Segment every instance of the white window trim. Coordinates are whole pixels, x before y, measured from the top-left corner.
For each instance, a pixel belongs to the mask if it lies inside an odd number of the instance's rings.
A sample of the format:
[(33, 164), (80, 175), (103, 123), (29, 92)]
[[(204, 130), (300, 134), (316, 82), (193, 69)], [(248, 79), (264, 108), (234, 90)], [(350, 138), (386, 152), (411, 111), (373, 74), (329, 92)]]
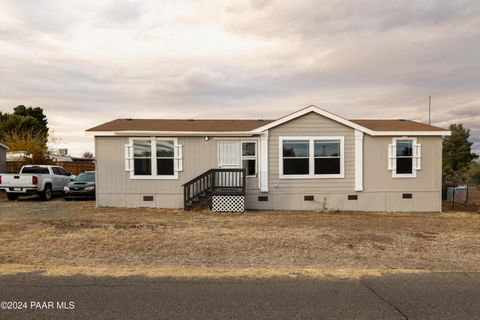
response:
[(260, 192), (269, 192), (269, 131), (267, 130), (261, 133), (259, 142), (260, 146), (258, 152), (259, 150), (259, 159), (260, 161), (258, 165), (259, 177), (258, 181), (259, 185)]
[[(417, 139), (414, 137), (393, 137), (392, 140), (393, 148), (395, 152), (394, 158), (395, 164), (395, 166), (392, 171), (392, 178), (416, 178), (417, 176), (417, 169), (415, 169), (414, 160), (415, 162), (415, 156), (414, 152), (415, 146), (417, 143)], [(411, 140), (412, 142), (412, 173), (410, 174), (397, 174), (396, 169), (396, 158), (397, 160), (396, 150), (397, 140)]]
[[(295, 136), (285, 137), (281, 136), (279, 139), (279, 159), (278, 157), (279, 165), (279, 179), (341, 179), (345, 177), (344, 171), (345, 163), (345, 142), (344, 144), (345, 136), (307, 136), (309, 137)], [(283, 175), (283, 140), (309, 140), (309, 175)], [(340, 140), (340, 174), (314, 174), (314, 165), (315, 161), (314, 152), (314, 140)]]
[[(255, 174), (253, 175), (248, 175), (247, 173), (246, 177), (249, 178), (257, 177), (258, 173), (258, 144), (257, 140), (244, 140), (240, 141), (240, 154), (241, 160), (240, 158), (241, 164), (241, 168), (243, 169), (247, 169), (243, 167), (243, 160), (255, 160)], [(254, 143), (255, 145), (255, 156), (243, 156), (243, 144), (245, 143)]]
[[(178, 171), (175, 167), (175, 146), (178, 145), (178, 139), (173, 137), (136, 137), (134, 138), (129, 138), (129, 143), (132, 147), (132, 167), (130, 173), (130, 179), (137, 180), (178, 180)], [(156, 143), (159, 140), (168, 140), (173, 141), (174, 145), (174, 175), (154, 175), (157, 171)], [(134, 175), (134, 167), (133, 163), (135, 158), (134, 157), (133, 142), (136, 140), (151, 140), (151, 169), (152, 175)]]
[(364, 160), (363, 153), (363, 145), (364, 133), (358, 130), (355, 130), (355, 135), (354, 133), (355, 141), (355, 159), (354, 157), (355, 163), (355, 191), (362, 191), (364, 190), (363, 181), (363, 164)]

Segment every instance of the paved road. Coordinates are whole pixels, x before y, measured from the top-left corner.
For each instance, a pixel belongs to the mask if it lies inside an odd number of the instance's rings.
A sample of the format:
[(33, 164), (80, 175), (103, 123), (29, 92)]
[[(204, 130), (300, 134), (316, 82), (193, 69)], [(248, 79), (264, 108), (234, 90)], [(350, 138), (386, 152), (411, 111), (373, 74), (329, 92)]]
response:
[[(305, 278), (291, 278), (256, 280), (225, 279), (221, 280), (193, 279), (162, 279), (138, 277), (118, 278), (98, 278), (81, 276), (63, 277), (46, 277), (34, 274), (28, 274), (0, 277), (0, 301), (27, 301), (28, 310), (0, 310), (0, 319), (209, 319), (398, 319), (480, 319), (480, 273), (434, 273), (434, 274), (396, 275), (380, 277), (366, 277), (359, 280), (338, 280), (332, 279), (316, 280)], [(74, 310), (57, 309), (56, 302), (66, 302), (62, 307), (71, 308), (70, 301), (74, 302)], [(39, 309), (45, 301), (48, 308), (48, 301), (54, 302), (54, 309)]]

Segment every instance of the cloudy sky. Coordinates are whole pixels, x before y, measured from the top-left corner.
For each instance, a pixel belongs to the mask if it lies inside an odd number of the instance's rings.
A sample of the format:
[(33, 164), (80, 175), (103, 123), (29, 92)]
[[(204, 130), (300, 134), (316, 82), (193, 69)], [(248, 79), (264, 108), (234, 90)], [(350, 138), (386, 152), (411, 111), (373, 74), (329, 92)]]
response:
[(0, 0), (0, 111), (8, 112), (18, 104), (43, 107), (58, 141), (56, 146), (67, 146), (75, 156), (93, 148), (93, 140), (83, 132), (87, 128), (117, 118), (268, 118), (277, 117), (301, 107), (313, 104), (348, 118), (404, 118), (428, 121), (428, 95), (432, 96), (432, 123), (446, 127), (450, 123), (463, 123), (471, 129), (476, 151), (480, 153), (480, 1), (419, 0), (415, 1), (256, 0), (128, 1), (84, 0), (80, 1)]

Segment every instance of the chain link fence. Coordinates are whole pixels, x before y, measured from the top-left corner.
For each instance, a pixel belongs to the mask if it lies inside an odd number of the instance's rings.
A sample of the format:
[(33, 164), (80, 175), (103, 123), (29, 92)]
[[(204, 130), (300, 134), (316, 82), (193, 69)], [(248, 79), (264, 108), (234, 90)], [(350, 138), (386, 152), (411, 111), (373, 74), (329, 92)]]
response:
[(443, 211), (480, 211), (480, 185), (468, 185), (454, 186), (456, 185), (444, 185), (443, 192)]

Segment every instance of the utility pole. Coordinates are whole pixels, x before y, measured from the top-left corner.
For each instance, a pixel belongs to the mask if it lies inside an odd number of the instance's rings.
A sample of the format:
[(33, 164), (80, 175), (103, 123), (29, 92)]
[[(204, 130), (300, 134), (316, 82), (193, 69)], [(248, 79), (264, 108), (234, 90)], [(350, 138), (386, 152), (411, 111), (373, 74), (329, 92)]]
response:
[(428, 116), (429, 122), (428, 122), (430, 126), (431, 122), (431, 96), (429, 96), (429, 114)]

